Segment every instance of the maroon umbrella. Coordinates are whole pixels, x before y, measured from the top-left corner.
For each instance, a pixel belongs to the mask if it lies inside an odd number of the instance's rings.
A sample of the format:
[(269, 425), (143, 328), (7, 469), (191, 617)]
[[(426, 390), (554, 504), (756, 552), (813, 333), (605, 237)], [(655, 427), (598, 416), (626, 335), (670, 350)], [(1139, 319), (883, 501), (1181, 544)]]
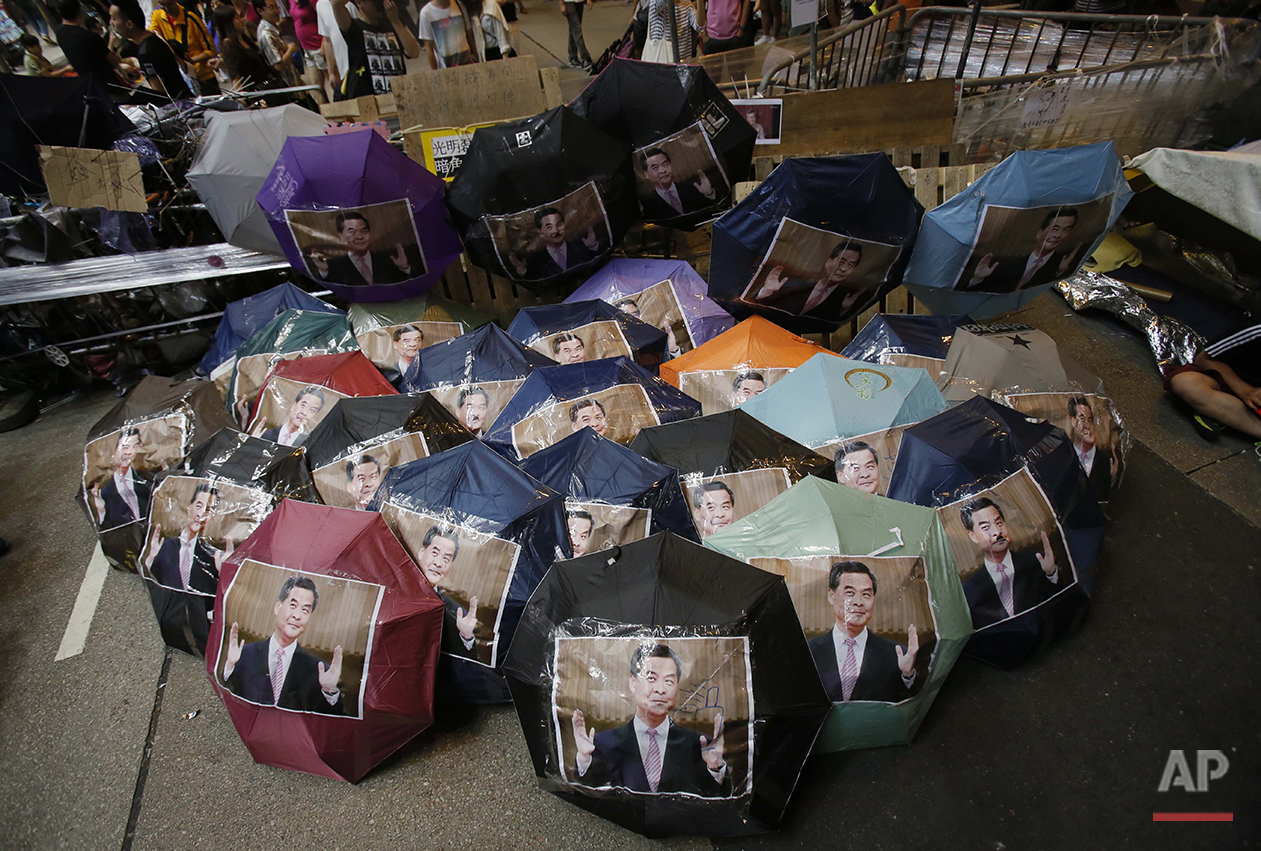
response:
[(207, 673), (255, 762), (355, 782), (432, 723), (434, 682), (442, 629), (443, 604), (379, 514), (285, 500), (223, 564), (206, 654)]

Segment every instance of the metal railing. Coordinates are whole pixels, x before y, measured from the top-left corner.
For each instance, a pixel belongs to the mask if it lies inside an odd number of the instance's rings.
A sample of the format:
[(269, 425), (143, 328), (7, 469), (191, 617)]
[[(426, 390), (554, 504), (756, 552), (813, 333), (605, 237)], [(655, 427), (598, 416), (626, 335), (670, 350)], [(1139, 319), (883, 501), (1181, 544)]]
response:
[(815, 58), (816, 76), (811, 80), (811, 48), (807, 46), (775, 64), (760, 77), (758, 88), (759, 97), (777, 91), (784, 92), (857, 87), (899, 81), (905, 51), (906, 7), (898, 3), (872, 17), (819, 34)]

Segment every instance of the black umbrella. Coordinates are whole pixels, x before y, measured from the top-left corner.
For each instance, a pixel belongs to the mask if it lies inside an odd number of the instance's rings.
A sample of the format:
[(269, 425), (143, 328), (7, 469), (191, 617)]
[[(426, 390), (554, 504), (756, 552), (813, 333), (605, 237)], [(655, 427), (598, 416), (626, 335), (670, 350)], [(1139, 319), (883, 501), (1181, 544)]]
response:
[[(540, 785), (575, 804), (636, 831), (655, 836), (683, 832), (714, 836), (759, 833), (777, 825), (829, 707), (783, 578), (664, 533), (616, 549), (554, 564), (532, 596), (521, 619), (504, 669)], [(665, 733), (664, 753), (643, 758), (635, 740), (634, 717)]]
[(625, 234), (637, 216), (631, 154), (626, 143), (598, 129), (563, 106), (533, 117), (477, 130), (449, 192), (448, 203), (472, 261), (486, 270), (529, 283), (560, 283), (595, 271)]
[[(730, 206), (733, 184), (747, 179), (756, 140), (756, 131), (725, 96), (701, 66), (673, 65), (616, 59), (569, 105), (572, 110), (600, 129), (624, 141), (634, 149), (644, 219), (690, 230)], [(651, 172), (656, 170), (667, 163), (683, 209), (672, 208), (655, 190)], [(712, 197), (691, 192), (696, 176), (703, 172), (710, 181)]]

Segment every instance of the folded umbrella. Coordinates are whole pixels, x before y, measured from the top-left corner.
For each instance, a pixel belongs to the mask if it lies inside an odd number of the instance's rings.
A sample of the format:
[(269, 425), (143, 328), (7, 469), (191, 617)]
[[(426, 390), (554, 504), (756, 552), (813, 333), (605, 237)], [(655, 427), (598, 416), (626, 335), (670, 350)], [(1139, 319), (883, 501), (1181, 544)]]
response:
[(508, 333), (523, 344), (561, 363), (569, 363), (612, 357), (627, 357), (642, 366), (652, 369), (658, 367), (666, 355), (667, 333), (601, 300), (590, 300), (521, 308), (508, 327)]
[(357, 303), (350, 306), (348, 315), (361, 349), (395, 387), (399, 386), (417, 352), (421, 349), (456, 337), (492, 321), (491, 317), (472, 307), (435, 296), (430, 293), (415, 298), (392, 302)]
[(338, 309), (307, 293), (291, 283), (285, 282), (255, 295), (227, 304), (210, 347), (200, 364), (201, 371), (213, 377), (216, 370), (233, 359), (239, 346), (259, 331), (280, 313), (288, 309), (341, 314)]

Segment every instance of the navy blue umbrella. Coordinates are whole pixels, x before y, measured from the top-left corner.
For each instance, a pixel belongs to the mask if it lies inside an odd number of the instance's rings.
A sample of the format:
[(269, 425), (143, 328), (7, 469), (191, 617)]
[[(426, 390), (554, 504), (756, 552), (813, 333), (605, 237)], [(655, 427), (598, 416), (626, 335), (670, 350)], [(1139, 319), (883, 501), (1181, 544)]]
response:
[[(563, 363), (563, 352), (581, 344), (584, 361), (610, 357), (629, 357), (642, 366), (656, 368), (666, 356), (666, 333), (600, 299), (522, 308), (508, 327), (508, 334), (527, 346)], [(570, 340), (571, 336), (579, 337), (578, 341)], [(570, 345), (563, 349), (567, 341)]]
[(901, 283), (924, 210), (884, 154), (866, 154), (857, 156), (787, 159), (742, 202), (714, 223), (709, 295), (740, 318), (756, 311), (797, 332), (827, 331), (858, 314)]
[(408, 393), (429, 390), (436, 387), (480, 382), (524, 379), (537, 367), (556, 364), (554, 360), (525, 347), (496, 325), (491, 323), (453, 339), (423, 348), (417, 353), (404, 377), (401, 392)]
[[(1105, 522), (1068, 436), (1057, 427), (981, 397), (975, 398), (905, 430), (888, 489), (888, 497), (938, 509), (959, 569), (976, 630), (967, 652), (1004, 667), (1017, 664), (1072, 628), (1084, 615), (1093, 586), (1093, 565), (1103, 538)], [(1053, 577), (1033, 572), (1046, 563), (1049, 554), (1056, 565)], [(1004, 572), (995, 570), (999, 558), (1005, 559)]]
[(878, 314), (873, 316), (841, 353), (843, 357), (886, 365), (929, 368), (926, 360), (934, 361), (936, 369), (928, 369), (934, 379), (944, 361), (955, 331), (960, 325), (970, 324), (973, 320), (966, 314), (940, 316), (901, 314)]
[(525, 604), (553, 561), (570, 556), (562, 495), (540, 483), (477, 440), (390, 470), (369, 507), (379, 512), (444, 600), (445, 611), (438, 689), (438, 698), (460, 703), (507, 702), (509, 696), (499, 671)]
[(307, 293), (291, 283), (286, 282), (257, 294), (228, 304), (225, 309), (214, 338), (200, 365), (201, 371), (207, 374), (232, 357), (239, 346), (265, 326), (268, 322), (287, 309), (343, 313), (338, 309)]

